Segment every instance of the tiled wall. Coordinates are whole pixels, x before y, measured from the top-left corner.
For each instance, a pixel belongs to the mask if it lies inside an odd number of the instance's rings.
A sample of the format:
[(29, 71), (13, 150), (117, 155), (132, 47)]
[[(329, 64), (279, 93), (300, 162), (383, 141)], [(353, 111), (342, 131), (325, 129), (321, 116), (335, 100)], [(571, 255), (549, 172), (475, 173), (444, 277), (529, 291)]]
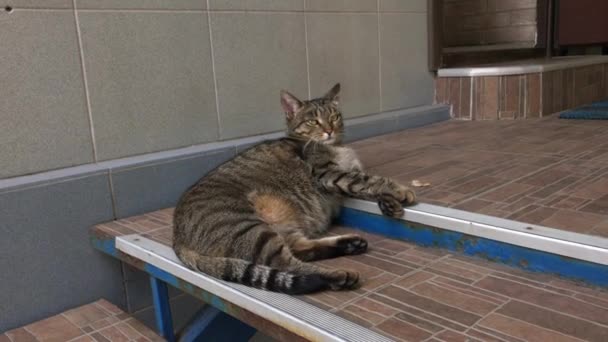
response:
[(444, 26), (444, 42), (446, 46), (469, 46), (493, 44), (528, 43), (532, 46), (535, 42), (536, 29), (537, 0), (443, 0)]
[(343, 108), (347, 118), (431, 104), (433, 95), (433, 80), (427, 69), (426, 0), (362, 0), (353, 1), (291, 0), (0, 0), (0, 9), (10, 5), (13, 11), (0, 10), (0, 120), (0, 178), (9, 177), (203, 143), (281, 130), (283, 125), (278, 98), (279, 89), (286, 88), (303, 98), (321, 95), (338, 80), (343, 86)]
[(585, 104), (608, 98), (608, 64), (602, 64), (582, 67), (521, 75), (468, 77), (444, 77), (436, 79), (436, 103), (451, 104), (451, 113), (453, 118), (468, 120), (486, 120), (536, 118), (549, 115)]

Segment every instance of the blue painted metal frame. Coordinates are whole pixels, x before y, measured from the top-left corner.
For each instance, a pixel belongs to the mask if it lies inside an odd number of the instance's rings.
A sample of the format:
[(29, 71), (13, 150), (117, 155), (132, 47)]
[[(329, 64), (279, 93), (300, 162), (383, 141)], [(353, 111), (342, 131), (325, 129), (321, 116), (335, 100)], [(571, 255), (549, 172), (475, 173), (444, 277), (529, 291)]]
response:
[(469, 255), (476, 256), (525, 269), (529, 271), (550, 273), (604, 287), (608, 287), (608, 266), (562, 256), (498, 241), (469, 235), (458, 232), (421, 225), (417, 223), (394, 219), (350, 208), (343, 208), (337, 223), (347, 226), (397, 239), (409, 241), (422, 246), (439, 247)]
[(205, 308), (201, 309), (187, 325), (187, 327), (181, 332), (180, 337), (180, 342), (189, 342), (196, 341), (197, 338), (203, 334), (203, 333), (211, 324), (222, 312), (216, 308), (212, 306), (206, 306)]
[(167, 284), (161, 280), (154, 277), (155, 276), (150, 276), (150, 281), (153, 300), (155, 317), (158, 331), (160, 335), (170, 342), (174, 342), (175, 338), (169, 297)]
[(180, 335), (180, 342), (196, 342), (219, 341), (242, 342), (247, 342), (256, 333), (256, 329), (219, 310), (212, 306), (206, 306), (198, 312), (182, 331)]
[[(192, 285), (182, 281), (173, 275), (151, 264), (143, 263), (143, 269), (150, 277), (156, 321), (158, 330), (168, 341), (175, 341), (173, 326), (169, 303), (167, 284), (191, 294), (197, 293), (208, 305), (196, 314), (191, 322), (181, 331), (180, 342), (207, 341), (225, 341), (224, 337), (230, 336), (230, 341), (243, 342), (247, 341), (254, 335), (257, 330), (243, 322), (227, 314), (230, 310), (221, 298), (211, 294), (197, 292)], [(106, 239), (93, 236), (91, 238), (92, 245), (97, 249), (116, 258), (120, 259), (120, 254), (115, 245), (115, 240), (111, 238)]]

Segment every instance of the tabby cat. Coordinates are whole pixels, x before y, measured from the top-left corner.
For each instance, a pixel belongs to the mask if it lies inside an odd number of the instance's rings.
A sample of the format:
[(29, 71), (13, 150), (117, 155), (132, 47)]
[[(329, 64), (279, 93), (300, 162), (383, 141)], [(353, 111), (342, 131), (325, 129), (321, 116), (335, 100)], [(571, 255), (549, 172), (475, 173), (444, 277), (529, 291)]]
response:
[(412, 190), (387, 178), (365, 174), (354, 150), (340, 145), (343, 134), (343, 119), (337, 103), (340, 84), (336, 84), (325, 96), (307, 101), (301, 101), (286, 91), (281, 91), (281, 102), (287, 120), (287, 137), (276, 140), (264, 142), (242, 153), (205, 176), (181, 196), (174, 213), (174, 250), (181, 261), (190, 268), (224, 280), (268, 290), (294, 294), (308, 293), (326, 289), (352, 289), (359, 285), (361, 276), (355, 271), (341, 269), (329, 270), (308, 262), (322, 259), (364, 253), (369, 245), (362, 237), (354, 234), (324, 237), (344, 198), (349, 197), (377, 201), (383, 214), (394, 217), (403, 216), (403, 205), (413, 204), (416, 196)]

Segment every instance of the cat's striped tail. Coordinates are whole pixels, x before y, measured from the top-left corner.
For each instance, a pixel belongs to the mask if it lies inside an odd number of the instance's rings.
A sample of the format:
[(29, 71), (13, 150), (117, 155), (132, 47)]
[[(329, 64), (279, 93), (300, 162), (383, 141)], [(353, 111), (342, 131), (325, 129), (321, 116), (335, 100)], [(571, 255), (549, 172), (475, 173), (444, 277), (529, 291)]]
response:
[(315, 292), (330, 288), (331, 281), (326, 275), (321, 272), (308, 273), (302, 274), (280, 270), (268, 266), (255, 264), (241, 259), (218, 257), (212, 257), (201, 255), (191, 250), (183, 249), (177, 251), (177, 255), (184, 264), (190, 268), (222, 280), (238, 283), (257, 288), (266, 290), (291, 294), (303, 294)]

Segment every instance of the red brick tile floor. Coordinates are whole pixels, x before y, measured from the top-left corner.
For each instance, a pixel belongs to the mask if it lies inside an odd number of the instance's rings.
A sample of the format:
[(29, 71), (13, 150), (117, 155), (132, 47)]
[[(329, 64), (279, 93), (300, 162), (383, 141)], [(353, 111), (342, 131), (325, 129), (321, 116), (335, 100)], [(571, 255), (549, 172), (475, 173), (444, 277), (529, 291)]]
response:
[[(528, 272), (484, 260), (453, 254), (442, 249), (426, 248), (376, 235), (358, 232), (370, 241), (370, 250), (366, 254), (339, 258), (319, 262), (328, 267), (344, 267), (360, 271), (365, 279), (363, 287), (355, 291), (335, 292), (328, 291), (299, 297), (303, 300), (399, 341), (591, 341), (608, 342), (608, 290), (589, 287), (548, 275)], [(111, 237), (137, 233), (167, 245), (171, 245), (171, 208), (100, 225), (94, 229), (94, 234)], [(349, 228), (335, 227), (333, 233), (353, 232)], [(433, 131), (448, 124), (426, 129)]]
[(415, 179), (430, 183), (430, 187), (418, 188), (420, 202), (433, 204), (586, 234), (608, 237), (608, 121), (576, 120), (562, 120), (552, 117), (534, 120), (492, 121), (451, 121), (363, 140), (351, 144), (358, 152), (364, 164), (371, 172), (392, 177), (404, 183), (408, 183)]
[(91, 342), (96, 341), (101, 342), (144, 341), (165, 341), (153, 331), (112, 304), (102, 299), (90, 304), (79, 307), (31, 324), (0, 334), (0, 342), (64, 342), (68, 341), (81, 342)]

